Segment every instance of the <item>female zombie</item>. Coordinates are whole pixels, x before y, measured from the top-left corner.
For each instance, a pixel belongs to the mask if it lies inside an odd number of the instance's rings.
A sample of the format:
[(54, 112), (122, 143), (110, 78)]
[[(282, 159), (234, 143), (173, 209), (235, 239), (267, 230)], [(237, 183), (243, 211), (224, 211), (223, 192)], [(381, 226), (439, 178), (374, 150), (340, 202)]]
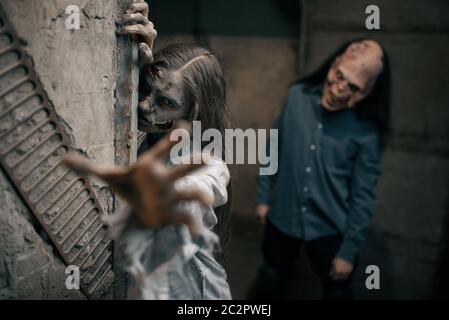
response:
[(125, 199), (130, 207), (105, 219), (110, 226), (111, 235), (124, 245), (126, 259), (125, 266), (133, 278), (133, 284), (128, 297), (138, 299), (230, 299), (230, 293), (225, 271), (214, 258), (213, 249), (219, 244), (219, 239), (212, 230), (222, 220), (219, 234), (225, 236), (227, 214), (229, 210), (229, 188), (230, 172), (222, 159), (210, 158), (207, 164), (189, 164), (173, 166), (173, 159), (167, 158), (171, 148), (178, 141), (171, 141), (166, 133), (172, 130), (181, 119), (187, 123), (194, 120), (201, 121), (202, 131), (212, 127), (223, 132), (226, 125), (226, 90), (222, 69), (214, 55), (204, 48), (188, 45), (171, 45), (153, 56), (152, 49), (156, 33), (151, 22), (147, 20), (148, 6), (144, 1), (135, 1), (119, 21), (121, 34), (129, 34), (138, 39), (141, 66), (139, 89), (138, 128), (147, 135), (139, 148), (139, 157), (136, 163), (128, 168), (109, 167), (94, 165), (75, 157), (67, 158), (67, 164), (81, 173), (96, 175), (105, 180)]

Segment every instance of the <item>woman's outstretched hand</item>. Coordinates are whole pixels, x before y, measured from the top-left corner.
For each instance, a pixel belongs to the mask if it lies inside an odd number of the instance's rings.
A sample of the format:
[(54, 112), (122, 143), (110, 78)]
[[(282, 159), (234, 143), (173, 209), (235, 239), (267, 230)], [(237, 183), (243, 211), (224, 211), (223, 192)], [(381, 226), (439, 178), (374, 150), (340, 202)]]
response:
[(199, 232), (190, 214), (176, 211), (175, 205), (181, 201), (198, 201), (204, 205), (211, 205), (213, 198), (197, 190), (183, 191), (175, 191), (174, 186), (175, 181), (205, 164), (185, 164), (169, 167), (164, 162), (171, 149), (178, 141), (171, 141), (169, 132), (155, 145), (139, 157), (136, 163), (128, 167), (120, 167), (112, 165), (97, 165), (80, 156), (73, 153), (68, 155), (64, 160), (67, 166), (82, 175), (94, 175), (105, 181), (125, 200), (130, 204), (141, 223), (147, 226), (156, 228), (168, 224), (187, 224), (192, 235), (198, 234)]

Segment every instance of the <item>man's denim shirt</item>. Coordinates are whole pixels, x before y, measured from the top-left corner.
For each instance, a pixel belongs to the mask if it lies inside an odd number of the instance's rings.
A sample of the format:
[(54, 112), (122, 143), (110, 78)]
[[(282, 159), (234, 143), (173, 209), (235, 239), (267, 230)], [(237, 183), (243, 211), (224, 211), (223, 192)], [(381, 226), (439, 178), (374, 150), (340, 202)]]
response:
[(326, 236), (342, 234), (343, 240), (337, 256), (350, 261), (354, 260), (365, 237), (365, 229), (371, 218), (375, 202), (375, 188), (380, 172), (381, 149), (378, 129), (373, 123), (360, 119), (352, 108), (334, 112), (326, 111), (321, 105), (322, 86), (312, 88), (299, 83), (291, 87), (276, 126), (279, 131), (278, 153), (279, 169), (275, 175), (258, 177), (258, 204), (270, 204), (269, 220), (285, 234), (305, 240), (311, 240)]

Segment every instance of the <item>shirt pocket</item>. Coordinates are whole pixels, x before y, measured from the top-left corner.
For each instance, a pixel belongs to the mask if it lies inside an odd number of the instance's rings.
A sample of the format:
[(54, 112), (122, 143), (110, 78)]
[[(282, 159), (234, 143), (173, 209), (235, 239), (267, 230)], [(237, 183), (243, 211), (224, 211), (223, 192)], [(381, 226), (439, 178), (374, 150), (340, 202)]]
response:
[(322, 159), (323, 164), (327, 167), (340, 168), (342, 169), (347, 168), (352, 168), (357, 152), (357, 144), (353, 141), (348, 138), (342, 137), (336, 137), (328, 135), (323, 134), (321, 147), (322, 153)]

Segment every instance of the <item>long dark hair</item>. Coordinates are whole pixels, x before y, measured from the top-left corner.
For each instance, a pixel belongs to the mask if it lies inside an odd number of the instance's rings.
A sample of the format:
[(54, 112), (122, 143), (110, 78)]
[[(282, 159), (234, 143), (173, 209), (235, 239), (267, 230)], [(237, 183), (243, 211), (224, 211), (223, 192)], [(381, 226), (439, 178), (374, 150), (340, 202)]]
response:
[(361, 119), (365, 119), (371, 121), (376, 124), (379, 129), (382, 149), (386, 147), (388, 135), (390, 131), (390, 126), (391, 82), (390, 67), (388, 55), (384, 47), (375, 40), (368, 38), (361, 38), (347, 42), (340, 47), (326, 59), (318, 69), (303, 78), (299, 79), (296, 83), (302, 83), (312, 87), (323, 84), (325, 82), (328, 72), (336, 58), (342, 54), (351, 44), (367, 40), (376, 41), (382, 49), (383, 54), (382, 57), (383, 68), (377, 79), (374, 87), (371, 93), (366, 98), (359, 102), (355, 110)]
[[(224, 131), (229, 125), (229, 115), (226, 95), (227, 95), (225, 78), (223, 70), (219, 62), (213, 53), (207, 49), (196, 45), (180, 44), (174, 44), (168, 46), (157, 52), (154, 56), (153, 66), (161, 66), (169, 70), (181, 70), (184, 83), (188, 92), (194, 99), (198, 108), (198, 113), (195, 120), (201, 121), (201, 128), (202, 132), (210, 128), (219, 130), (224, 140)], [(227, 203), (214, 209), (218, 219), (215, 229), (220, 238), (221, 247), (223, 252), (229, 240), (230, 210), (232, 199), (231, 181), (227, 186), (228, 195), (228, 199)], [(222, 141), (223, 151), (223, 160), (226, 153), (224, 141)], [(224, 261), (223, 255), (220, 260)]]

